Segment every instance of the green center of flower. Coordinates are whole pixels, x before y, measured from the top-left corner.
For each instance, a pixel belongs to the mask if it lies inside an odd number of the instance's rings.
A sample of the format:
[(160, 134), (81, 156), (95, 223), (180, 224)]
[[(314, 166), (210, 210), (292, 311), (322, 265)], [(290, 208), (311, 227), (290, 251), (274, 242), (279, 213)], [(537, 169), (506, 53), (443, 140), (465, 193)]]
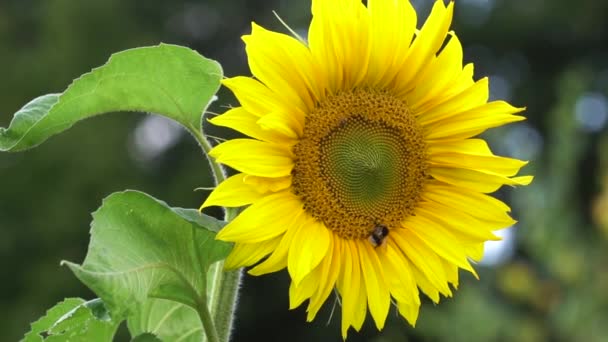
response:
[(375, 215), (389, 209), (394, 201), (399, 201), (401, 194), (399, 190), (403, 184), (401, 173), (406, 165), (402, 165), (401, 161), (407, 159), (406, 148), (402, 142), (398, 133), (393, 129), (384, 125), (368, 121), (361, 117), (355, 116), (348, 120), (342, 125), (338, 127), (321, 141), (321, 155), (320, 164), (324, 177), (341, 203), (347, 208), (354, 212), (359, 212), (368, 215)]
[(342, 237), (348, 239), (367, 238), (377, 225), (383, 225), (390, 229), (399, 227), (401, 222), (412, 213), (419, 200), (421, 190), (426, 179), (426, 150), (421, 129), (408, 111), (406, 104), (387, 93), (368, 90), (357, 90), (330, 96), (307, 116), (303, 137), (294, 147), (295, 163), (293, 174), (293, 192), (302, 199), (306, 211)]

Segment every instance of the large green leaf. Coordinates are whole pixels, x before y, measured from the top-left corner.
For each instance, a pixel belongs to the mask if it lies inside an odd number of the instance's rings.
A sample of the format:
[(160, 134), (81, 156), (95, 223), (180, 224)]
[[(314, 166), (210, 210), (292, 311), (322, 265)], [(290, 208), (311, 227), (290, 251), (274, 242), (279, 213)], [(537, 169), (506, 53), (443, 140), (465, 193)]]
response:
[(54, 94), (42, 96), (33, 100), (16, 113), (8, 128), (0, 128), (0, 151), (19, 151), (37, 146), (48, 138), (69, 128), (79, 121), (103, 113), (122, 111), (148, 112), (163, 115), (180, 123), (192, 132), (198, 134), (201, 126), (202, 114), (218, 89), (222, 75), (222, 68), (217, 62), (203, 57), (196, 52), (185, 47), (162, 44), (158, 46), (133, 49), (114, 54), (106, 64), (75, 80), (63, 94)]
[(152, 333), (144, 333), (142, 334), (137, 336), (132, 339), (131, 342), (164, 342)]
[(46, 315), (33, 323), (31, 331), (25, 335), (23, 342), (57, 342), (61, 341), (104, 342), (111, 342), (120, 322), (112, 321), (108, 315), (103, 304), (99, 299), (87, 302), (79, 298), (68, 298), (47, 311)]
[(149, 298), (161, 298), (174, 301), (196, 308), (206, 304), (206, 275), (211, 264), (225, 258), (231, 249), (231, 244), (214, 240), (215, 234), (207, 227), (217, 227), (222, 222), (191, 209), (172, 209), (164, 203), (140, 192), (128, 191), (110, 195), (93, 215), (90, 246), (83, 265), (66, 262), (75, 275), (98, 295), (105, 303), (114, 319), (126, 317), (137, 313)]
[(145, 333), (151, 333), (164, 341), (199, 342), (203, 340), (203, 327), (196, 312), (191, 308), (180, 303), (170, 301), (162, 299), (149, 299), (145, 304), (140, 307), (137, 313), (133, 314), (128, 318), (127, 323), (128, 328), (132, 336), (138, 336)]

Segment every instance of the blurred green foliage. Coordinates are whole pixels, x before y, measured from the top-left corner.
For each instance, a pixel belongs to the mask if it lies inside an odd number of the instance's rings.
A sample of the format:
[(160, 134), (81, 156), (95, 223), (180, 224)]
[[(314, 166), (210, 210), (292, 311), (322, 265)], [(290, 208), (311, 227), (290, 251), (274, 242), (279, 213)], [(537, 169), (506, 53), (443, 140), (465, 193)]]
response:
[[(476, 77), (489, 75), (493, 97), (509, 99), (513, 104), (527, 106), (528, 122), (497, 129), (486, 135), (497, 153), (532, 160), (526, 171), (537, 176), (530, 188), (500, 190), (496, 195), (510, 202), (518, 220), (511, 255), (491, 265), (479, 265), (480, 282), (463, 273), (459, 292), (436, 306), (425, 300), (416, 329), (409, 327), (403, 319), (391, 314), (386, 329), (379, 334), (368, 320), (361, 334), (350, 334), (349, 341), (478, 341), (503, 340), (532, 341), (602, 341), (608, 339), (608, 147), (608, 131), (605, 125), (608, 90), (608, 1), (587, 0), (571, 1), (525, 0), (457, 0), (454, 27), (465, 47), (465, 61), (476, 62)], [(207, 165), (195, 142), (185, 133), (159, 153), (142, 157), (137, 133), (147, 115), (111, 115), (85, 122), (33, 150), (24, 153), (0, 155), (0, 297), (2, 340), (18, 340), (49, 307), (66, 297), (93, 296), (59, 261), (63, 259), (82, 261), (89, 239), (90, 214), (108, 194), (128, 188), (144, 191), (175, 206), (198, 207), (206, 194), (192, 191), (195, 187), (212, 185)], [(105, 62), (112, 52), (162, 42), (186, 45), (221, 63), (227, 76), (249, 73), (240, 36), (247, 33), (253, 20), (268, 28), (285, 31), (271, 12), (275, 9), (296, 31), (305, 31), (310, 18), (308, 1), (296, 0), (199, 0), (153, 1), (87, 0), (3, 0), (0, 5), (0, 126), (6, 127), (15, 111), (35, 96), (64, 90), (72, 79)], [(332, 300), (327, 303), (315, 322), (306, 324), (304, 308), (288, 311), (287, 274), (283, 272), (259, 278), (245, 277), (237, 318), (235, 340), (339, 340), (339, 309), (330, 320)], [(224, 89), (211, 111), (222, 112), (224, 106), (237, 103)], [(427, 14), (432, 1), (415, 0), (421, 18)]]

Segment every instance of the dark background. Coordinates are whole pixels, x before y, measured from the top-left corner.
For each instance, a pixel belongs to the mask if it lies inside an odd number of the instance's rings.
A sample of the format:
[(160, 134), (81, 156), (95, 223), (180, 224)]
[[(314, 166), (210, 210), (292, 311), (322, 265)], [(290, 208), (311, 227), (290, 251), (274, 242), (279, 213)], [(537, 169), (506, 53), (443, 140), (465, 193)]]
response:
[[(485, 135), (497, 153), (532, 161), (524, 170), (537, 176), (531, 187), (502, 190), (496, 195), (511, 204), (519, 224), (503, 232), (504, 242), (488, 246), (488, 254), (479, 268), (480, 282), (462, 272), (460, 290), (437, 306), (425, 299), (415, 330), (392, 311), (382, 334), (377, 332), (369, 315), (360, 335), (350, 331), (350, 341), (547, 341), (608, 341), (608, 128), (608, 0), (457, 0), (453, 26), (465, 47), (465, 61), (476, 63), (476, 77), (490, 76), (492, 97), (506, 99), (518, 106), (527, 106), (528, 121), (493, 130)], [(61, 259), (82, 262), (88, 245), (90, 215), (108, 194), (128, 188), (142, 190), (175, 206), (198, 207), (206, 195), (192, 189), (211, 185), (206, 162), (193, 139), (175, 125), (153, 116), (113, 114), (83, 122), (35, 149), (22, 153), (0, 155), (0, 332), (3, 341), (16, 341), (29, 329), (29, 325), (55, 303), (70, 296), (94, 297), (65, 267), (58, 266)], [(222, 63), (226, 76), (250, 75), (240, 36), (249, 32), (251, 20), (274, 30), (285, 31), (271, 12), (275, 9), (293, 28), (304, 33), (310, 20), (309, 1), (285, 0), (259, 1), (230, 0), (170, 1), (134, 0), (3, 0), (0, 4), (0, 126), (7, 127), (14, 112), (31, 99), (42, 94), (63, 91), (74, 78), (105, 62), (111, 53), (129, 48), (165, 42), (186, 45)], [(271, 341), (340, 341), (338, 309), (328, 325), (333, 299), (329, 300), (314, 323), (306, 323), (304, 308), (288, 312), (288, 281), (286, 271), (259, 278), (245, 277), (237, 317), (234, 341), (259, 339)], [(237, 103), (224, 89), (211, 111), (224, 112), (223, 106)], [(425, 18), (432, 4), (430, 0), (413, 1), (421, 18)]]

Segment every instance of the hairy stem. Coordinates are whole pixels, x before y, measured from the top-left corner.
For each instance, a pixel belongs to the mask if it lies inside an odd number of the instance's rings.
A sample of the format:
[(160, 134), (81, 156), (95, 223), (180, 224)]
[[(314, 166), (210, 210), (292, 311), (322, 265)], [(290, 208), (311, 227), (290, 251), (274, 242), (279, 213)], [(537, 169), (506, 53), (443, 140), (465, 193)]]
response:
[(211, 342), (220, 342), (214, 321), (205, 302), (200, 300), (197, 304), (197, 310), (196, 310), (203, 325), (205, 332), (206, 341)]
[(190, 131), (193, 135), (199, 144), (205, 155), (209, 163), (211, 169), (215, 184), (216, 185), (220, 183), (226, 179), (226, 175), (225, 172), (221, 166), (213, 160), (213, 158), (209, 156), (209, 153), (212, 148), (211, 144), (209, 142), (205, 137), (202, 131), (193, 129), (191, 127)]
[[(234, 314), (238, 297), (238, 290), (240, 285), (242, 273), (240, 270), (228, 272), (223, 272), (223, 260), (211, 265), (208, 275), (207, 301), (210, 314), (213, 317), (216, 331), (220, 341), (225, 342), (229, 341), (232, 328)], [(204, 135), (202, 131), (195, 130), (191, 130), (206, 156), (210, 166), (214, 180), (216, 186), (226, 179), (226, 174), (222, 167), (209, 156), (209, 151), (213, 148)], [(224, 219), (227, 223), (236, 216), (234, 210), (225, 209), (225, 215)]]

